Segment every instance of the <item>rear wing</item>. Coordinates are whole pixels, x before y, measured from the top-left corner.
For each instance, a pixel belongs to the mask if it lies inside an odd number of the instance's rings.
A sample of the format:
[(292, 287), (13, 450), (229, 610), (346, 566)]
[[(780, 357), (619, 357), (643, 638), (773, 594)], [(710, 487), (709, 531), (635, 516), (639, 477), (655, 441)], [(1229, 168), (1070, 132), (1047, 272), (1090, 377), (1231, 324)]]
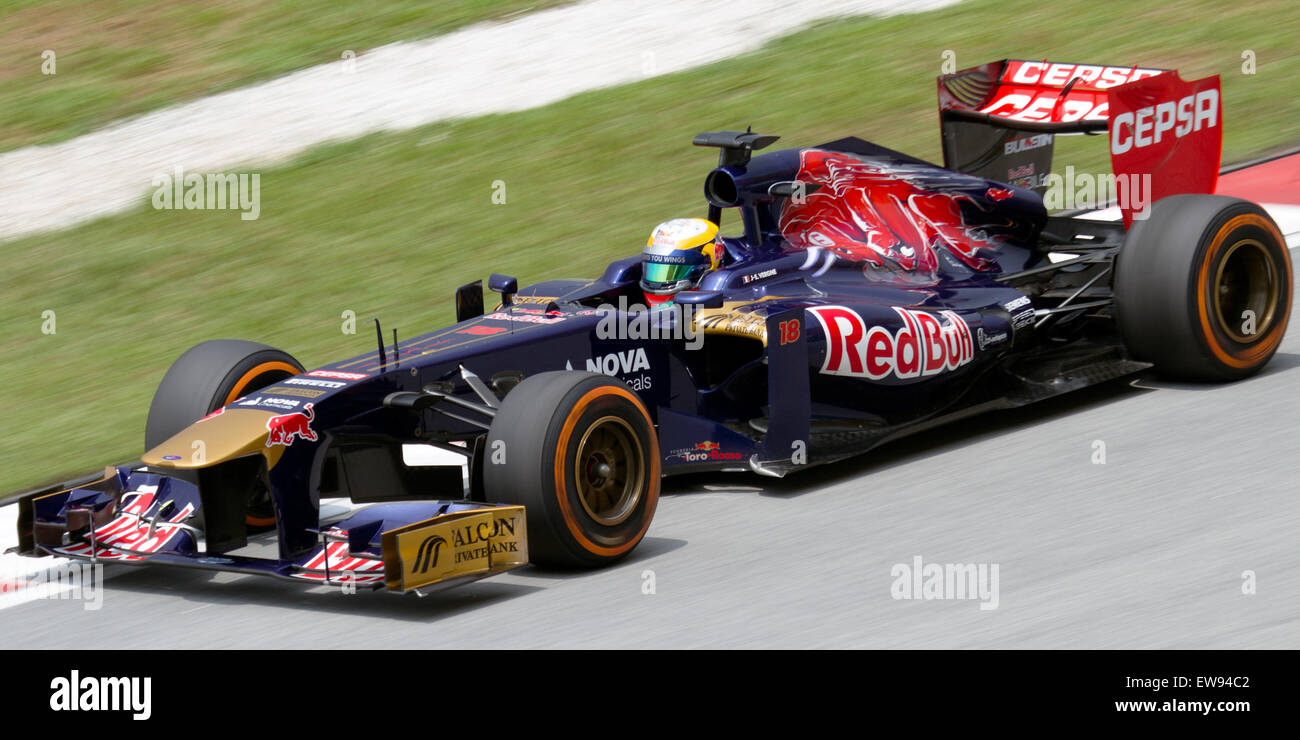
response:
[[(938, 97), (944, 160), (946, 168), (1031, 189), (1043, 195), (1049, 186), (1055, 135), (1109, 133), (1113, 173), (1127, 187), (1149, 186), (1143, 205), (1176, 193), (1213, 193), (1220, 165), (1222, 134), (1218, 76), (1186, 82), (1173, 70), (1040, 61), (1002, 60), (938, 77)], [(1121, 192), (1120, 205), (1127, 225), (1138, 211)]]

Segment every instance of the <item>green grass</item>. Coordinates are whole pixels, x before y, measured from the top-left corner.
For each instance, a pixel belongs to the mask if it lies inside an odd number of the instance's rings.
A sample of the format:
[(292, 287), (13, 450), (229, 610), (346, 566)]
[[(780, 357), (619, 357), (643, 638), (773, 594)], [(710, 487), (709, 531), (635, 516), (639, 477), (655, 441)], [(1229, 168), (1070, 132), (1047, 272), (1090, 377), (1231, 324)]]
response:
[[(317, 64), (339, 60), (346, 49), (358, 53), (391, 42), (440, 34), (471, 23), (562, 4), (571, 0), (388, 0), (363, 5), (313, 0), (242, 0), (163, 2), (159, 0), (8, 0), (0, 6), (0, 151), (77, 136), (113, 120)], [(56, 75), (42, 74), (43, 51), (54, 51)]]
[[(0, 422), (4, 423), (0, 491), (14, 490), (57, 473), (76, 473), (140, 453), (145, 415), (154, 388), (171, 361), (192, 344), (210, 338), (253, 338), (288, 350), (309, 366), (371, 350), (374, 339), (363, 325), (355, 337), (340, 334), (343, 310), (375, 316), (407, 338), (450, 322), (454, 286), (494, 271), (515, 273), (523, 283), (561, 276), (595, 276), (610, 259), (637, 253), (651, 227), (670, 216), (704, 214), (700, 183), (717, 155), (688, 145), (697, 131), (753, 125), (756, 131), (783, 134), (783, 145), (811, 144), (853, 134), (933, 160), (940, 159), (934, 83), (944, 49), (955, 50), (959, 67), (1012, 56), (1179, 67), (1187, 78), (1222, 74), (1226, 115), (1225, 161), (1233, 161), (1296, 142), (1300, 103), (1293, 90), (1300, 66), (1290, 30), (1300, 26), (1294, 2), (1262, 3), (1240, 8), (1184, 0), (1141, 11), (1087, 2), (1042, 4), (1039, 0), (981, 0), (927, 15), (830, 23), (780, 41), (752, 55), (682, 74), (587, 94), (540, 109), (437, 125), (320, 148), (279, 169), (262, 171), (260, 220), (245, 223), (235, 212), (155, 211), (146, 207), (78, 228), (5, 244), (5, 289), (0, 299)], [(1257, 52), (1258, 75), (1240, 75), (1242, 49)], [(1088, 137), (1097, 168), (1106, 169), (1104, 139)], [(40, 331), (42, 310), (57, 312), (57, 334)], [(492, 204), (495, 180), (506, 182), (507, 204)]]

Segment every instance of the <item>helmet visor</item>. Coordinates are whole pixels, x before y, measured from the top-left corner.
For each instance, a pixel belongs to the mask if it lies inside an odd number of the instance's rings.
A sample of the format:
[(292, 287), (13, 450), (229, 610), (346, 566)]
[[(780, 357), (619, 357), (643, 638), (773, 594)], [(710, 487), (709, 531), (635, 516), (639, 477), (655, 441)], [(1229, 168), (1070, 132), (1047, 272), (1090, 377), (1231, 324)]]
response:
[(675, 264), (652, 262), (643, 263), (643, 280), (647, 283), (653, 285), (672, 285), (681, 281), (690, 280), (692, 273), (698, 270), (701, 266), (692, 264)]

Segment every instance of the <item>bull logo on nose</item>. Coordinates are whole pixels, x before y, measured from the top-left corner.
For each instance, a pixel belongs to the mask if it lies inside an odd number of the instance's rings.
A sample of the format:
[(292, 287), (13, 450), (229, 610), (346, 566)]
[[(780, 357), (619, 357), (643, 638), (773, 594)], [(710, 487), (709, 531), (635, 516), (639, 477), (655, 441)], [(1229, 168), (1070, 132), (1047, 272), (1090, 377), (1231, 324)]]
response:
[(274, 416), (267, 420), (268, 436), (266, 446), (282, 445), (289, 446), (293, 443), (295, 436), (308, 441), (318, 441), (318, 436), (311, 428), (310, 424), (314, 417), (313, 404), (307, 403), (304, 407), (305, 413), (297, 412)]

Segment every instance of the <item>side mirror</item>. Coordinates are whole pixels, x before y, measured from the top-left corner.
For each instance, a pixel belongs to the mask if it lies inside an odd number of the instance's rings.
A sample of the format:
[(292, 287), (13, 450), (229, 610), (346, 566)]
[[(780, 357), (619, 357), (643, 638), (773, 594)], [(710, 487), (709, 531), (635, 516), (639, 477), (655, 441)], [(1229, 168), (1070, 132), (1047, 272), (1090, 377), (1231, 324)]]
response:
[(460, 322), (483, 315), (484, 310), (483, 293), (481, 279), (461, 286), (456, 290), (455, 295), (456, 321)]
[(719, 308), (723, 306), (724, 302), (724, 296), (722, 292), (718, 291), (705, 291), (696, 290), (692, 291), (681, 291), (674, 296), (674, 302), (684, 305), (693, 305), (704, 308)]
[(518, 292), (518, 282), (516, 277), (494, 273), (489, 277), (489, 289), (500, 294), (503, 305), (511, 305), (513, 296)]

